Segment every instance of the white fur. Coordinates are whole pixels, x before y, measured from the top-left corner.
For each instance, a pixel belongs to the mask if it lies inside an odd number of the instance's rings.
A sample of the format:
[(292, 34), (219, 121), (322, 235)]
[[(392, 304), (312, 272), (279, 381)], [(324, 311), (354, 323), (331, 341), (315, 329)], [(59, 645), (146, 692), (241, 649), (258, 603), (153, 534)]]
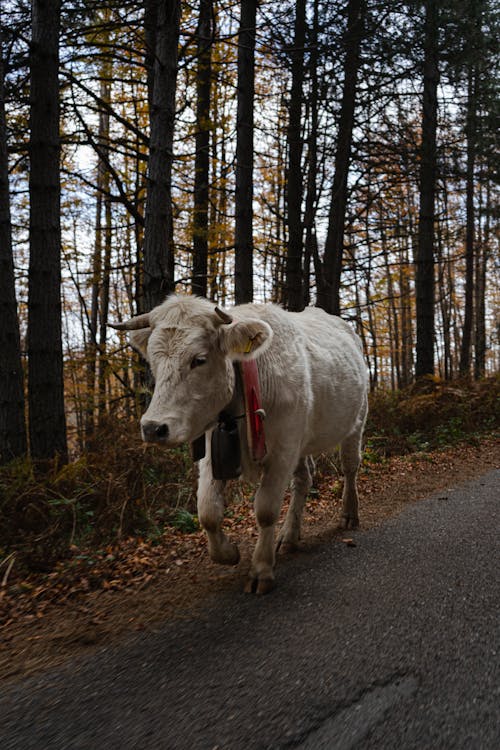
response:
[[(299, 540), (302, 509), (312, 480), (307, 456), (340, 446), (345, 477), (343, 500), (343, 521), (345, 526), (358, 525), (358, 502), (356, 476), (360, 460), (360, 446), (367, 410), (368, 381), (359, 338), (345, 322), (317, 308), (309, 308), (300, 313), (287, 312), (275, 305), (250, 304), (238, 306), (229, 311), (235, 321), (227, 326), (217, 315), (213, 304), (203, 299), (185, 296), (172, 296), (150, 313), (151, 330), (133, 332), (132, 344), (147, 354), (156, 380), (152, 402), (142, 420), (168, 424), (170, 445), (194, 439), (215, 424), (219, 412), (230, 402), (235, 386), (232, 360), (257, 357), (263, 406), (266, 413), (265, 430), (268, 453), (262, 464), (256, 467), (244, 445), (243, 467), (247, 478), (261, 480), (255, 496), (255, 510), (259, 533), (250, 571), (249, 587), (261, 592), (268, 590), (274, 577), (275, 549), (274, 531), (284, 493), (292, 478), (294, 487), (291, 504), (278, 542), (293, 545)], [(222, 530), (224, 503), (224, 483), (213, 479), (208, 455), (200, 463), (198, 498), (199, 519), (207, 534), (210, 554), (215, 561), (233, 564), (238, 561), (238, 548), (227, 540)], [(194, 369), (190, 367), (193, 357), (207, 357), (206, 363)]]

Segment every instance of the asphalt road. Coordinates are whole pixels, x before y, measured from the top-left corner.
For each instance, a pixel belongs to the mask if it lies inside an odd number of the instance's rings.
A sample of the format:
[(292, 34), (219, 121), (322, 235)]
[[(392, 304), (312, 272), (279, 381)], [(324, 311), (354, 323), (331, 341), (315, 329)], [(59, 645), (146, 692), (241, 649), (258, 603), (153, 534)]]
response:
[(480, 479), (408, 507), (400, 516), (371, 531), (356, 534), (356, 548), (336, 542), (282, 561), (278, 570), (278, 588), (264, 598), (232, 593), (221, 597), (213, 607), (195, 619), (167, 624), (158, 632), (146, 633), (62, 668), (0, 688), (0, 747), (4, 750), (41, 750), (159, 748), (236, 750), (297, 748), (309, 750), (363, 748), (498, 750), (500, 743), (499, 594), (498, 516), (500, 471), (491, 472)]

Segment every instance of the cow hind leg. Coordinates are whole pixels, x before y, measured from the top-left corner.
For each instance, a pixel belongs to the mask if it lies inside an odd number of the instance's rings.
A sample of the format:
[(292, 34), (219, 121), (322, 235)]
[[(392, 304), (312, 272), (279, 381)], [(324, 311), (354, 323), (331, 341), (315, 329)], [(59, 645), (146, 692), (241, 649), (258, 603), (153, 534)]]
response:
[(342, 501), (342, 516), (340, 524), (340, 528), (344, 529), (355, 528), (359, 527), (359, 504), (357, 486), (357, 475), (361, 460), (361, 450), (362, 428), (348, 436), (341, 444), (341, 464), (344, 477), (344, 483)]
[(224, 514), (224, 497), (225, 481), (214, 480), (211, 474), (211, 470), (206, 459), (200, 463), (200, 475), (198, 486), (197, 500), (199, 521), (207, 536), (209, 554), (212, 560), (220, 564), (237, 565), (240, 557), (237, 545), (229, 541), (222, 530), (222, 525)]
[(300, 537), (301, 522), (303, 510), (308, 493), (312, 485), (312, 474), (311, 470), (313, 463), (311, 457), (306, 457), (300, 459), (293, 476), (292, 496), (284, 523), (278, 537), (277, 550), (281, 548), (281, 551), (287, 552), (296, 550)]

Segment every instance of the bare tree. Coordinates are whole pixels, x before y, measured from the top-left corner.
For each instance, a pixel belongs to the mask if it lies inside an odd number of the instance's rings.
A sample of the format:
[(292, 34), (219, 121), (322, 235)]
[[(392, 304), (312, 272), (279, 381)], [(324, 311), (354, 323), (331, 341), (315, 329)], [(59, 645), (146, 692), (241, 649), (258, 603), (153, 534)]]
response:
[(358, 73), (360, 61), (360, 48), (363, 37), (366, 11), (366, 0), (349, 0), (347, 11), (348, 15), (345, 42), (344, 77), (341, 105), (338, 124), (338, 130), (335, 157), (335, 168), (331, 196), (327, 235), (321, 274), (317, 281), (318, 292), (317, 305), (328, 312), (338, 315), (340, 311), (340, 286), (342, 266), (344, 235), (348, 188), (348, 178), (354, 122)]

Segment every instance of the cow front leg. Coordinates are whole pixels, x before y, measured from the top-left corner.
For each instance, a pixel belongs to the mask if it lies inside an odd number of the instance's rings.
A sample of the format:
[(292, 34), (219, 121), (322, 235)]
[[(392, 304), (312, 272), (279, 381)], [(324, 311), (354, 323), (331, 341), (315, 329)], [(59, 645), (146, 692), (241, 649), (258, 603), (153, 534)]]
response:
[(245, 592), (250, 593), (264, 594), (269, 592), (274, 585), (275, 545), (275, 526), (278, 520), (281, 506), (285, 490), (291, 477), (288, 472), (279, 473), (274, 471), (264, 473), (261, 484), (255, 495), (254, 506), (258, 530), (258, 539), (254, 551), (248, 579), (245, 588)]
[(284, 523), (278, 537), (277, 550), (281, 548), (283, 552), (296, 550), (300, 537), (301, 522), (304, 507), (308, 492), (312, 485), (312, 474), (313, 462), (311, 457), (300, 458), (293, 476), (292, 496)]
[(237, 565), (240, 557), (237, 545), (229, 541), (222, 530), (222, 526), (224, 515), (224, 498), (225, 482), (213, 479), (209, 457), (200, 461), (200, 472), (197, 495), (197, 504), (199, 521), (207, 536), (209, 554), (212, 560), (220, 564)]

